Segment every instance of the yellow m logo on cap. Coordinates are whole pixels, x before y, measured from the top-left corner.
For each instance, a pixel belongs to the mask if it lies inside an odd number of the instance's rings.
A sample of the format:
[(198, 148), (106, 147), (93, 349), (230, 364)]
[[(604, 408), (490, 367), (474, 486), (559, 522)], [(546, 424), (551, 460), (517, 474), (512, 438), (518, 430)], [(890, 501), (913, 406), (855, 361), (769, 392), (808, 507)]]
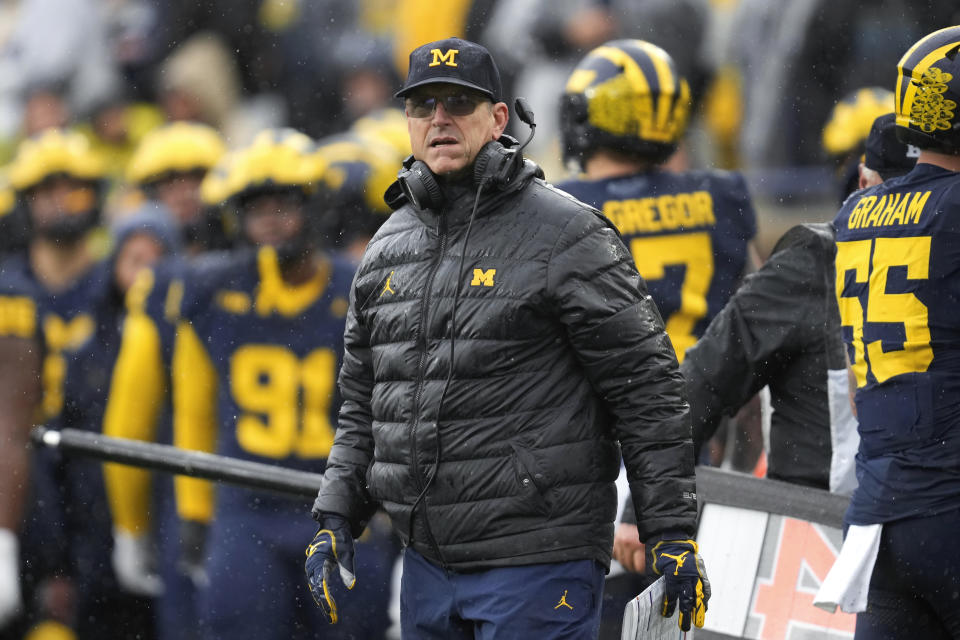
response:
[(456, 67), (458, 66), (455, 59), (460, 50), (456, 49), (450, 49), (442, 53), (440, 49), (433, 49), (430, 51), (433, 56), (432, 62), (427, 66), (432, 67), (438, 66), (442, 63), (452, 67)]
[(496, 269), (491, 269), (483, 270), (476, 267), (473, 271), (473, 279), (471, 282), (471, 286), (479, 286), (492, 287), (494, 284), (494, 277), (496, 273)]

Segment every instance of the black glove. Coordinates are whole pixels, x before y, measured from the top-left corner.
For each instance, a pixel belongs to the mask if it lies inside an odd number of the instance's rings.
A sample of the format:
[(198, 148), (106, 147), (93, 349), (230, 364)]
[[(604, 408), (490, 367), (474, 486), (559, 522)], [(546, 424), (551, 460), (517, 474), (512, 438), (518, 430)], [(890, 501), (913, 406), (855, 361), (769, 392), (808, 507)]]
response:
[(653, 561), (652, 566), (655, 573), (664, 576), (665, 584), (665, 594), (661, 613), (665, 617), (671, 617), (679, 602), (678, 625), (682, 631), (689, 631), (691, 620), (698, 627), (703, 627), (708, 602), (711, 595), (710, 585), (706, 575), (702, 559), (699, 555), (696, 541), (689, 540), (664, 540), (657, 543), (652, 550)]
[(336, 624), (339, 618), (336, 605), (330, 587), (330, 577), (335, 569), (339, 570), (340, 578), (347, 589), (352, 589), (356, 582), (354, 562), (354, 543), (348, 522), (341, 516), (333, 514), (324, 514), (320, 519), (320, 528), (307, 548), (305, 568), (309, 589), (314, 600), (321, 609), (331, 624)]
[(180, 573), (189, 577), (196, 587), (205, 587), (209, 582), (205, 567), (205, 550), (208, 526), (203, 522), (188, 520), (182, 520), (180, 527), (180, 552), (177, 567)]

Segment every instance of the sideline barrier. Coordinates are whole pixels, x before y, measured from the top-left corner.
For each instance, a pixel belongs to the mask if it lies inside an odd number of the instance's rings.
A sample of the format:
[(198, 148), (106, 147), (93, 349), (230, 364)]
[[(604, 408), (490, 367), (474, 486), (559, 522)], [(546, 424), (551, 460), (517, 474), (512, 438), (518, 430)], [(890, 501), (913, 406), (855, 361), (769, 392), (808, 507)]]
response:
[(726, 640), (740, 638), (771, 640), (834, 640), (853, 637), (855, 616), (839, 612), (831, 614), (813, 606), (814, 596), (839, 553), (842, 541), (842, 519), (850, 498), (821, 490), (699, 466), (697, 472), (701, 516), (697, 539), (713, 589), (705, 626), (693, 635), (699, 640)]
[[(697, 538), (713, 590), (704, 628), (686, 636), (704, 640), (756, 639), (761, 640), (834, 640), (853, 637), (855, 615), (840, 613), (830, 614), (812, 605), (816, 593), (836, 558), (842, 542), (842, 519), (849, 498), (811, 488), (705, 467), (696, 468), (701, 515)], [(37, 427), (32, 434), (33, 443), (68, 453), (295, 495), (313, 497), (323, 476), (152, 443), (126, 440), (70, 429), (58, 432)]]

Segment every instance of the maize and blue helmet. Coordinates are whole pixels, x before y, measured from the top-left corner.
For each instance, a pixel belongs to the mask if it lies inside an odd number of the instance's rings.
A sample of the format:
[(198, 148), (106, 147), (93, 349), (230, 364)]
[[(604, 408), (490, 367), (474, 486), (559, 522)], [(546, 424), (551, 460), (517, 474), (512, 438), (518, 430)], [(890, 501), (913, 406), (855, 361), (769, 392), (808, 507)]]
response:
[(926, 36), (913, 45), (898, 62), (895, 92), (895, 109), (898, 138), (903, 142), (921, 148), (949, 154), (960, 154), (960, 118), (957, 107), (960, 102), (960, 26), (952, 26), (937, 31)]
[(655, 164), (663, 163), (676, 149), (686, 130), (691, 102), (688, 81), (680, 75), (672, 58), (661, 48), (643, 40), (617, 40), (605, 44), (589, 52), (570, 75), (561, 101), (560, 114), (564, 162), (575, 160), (581, 164), (596, 150), (602, 148), (642, 157)]

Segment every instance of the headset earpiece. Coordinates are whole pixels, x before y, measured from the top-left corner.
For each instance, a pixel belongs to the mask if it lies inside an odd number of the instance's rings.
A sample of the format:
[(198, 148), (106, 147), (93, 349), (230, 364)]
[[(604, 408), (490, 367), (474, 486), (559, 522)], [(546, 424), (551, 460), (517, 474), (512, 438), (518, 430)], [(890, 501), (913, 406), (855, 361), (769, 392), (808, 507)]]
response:
[(403, 168), (398, 175), (398, 181), (403, 192), (409, 202), (418, 209), (438, 209), (442, 207), (444, 200), (443, 193), (432, 172), (426, 164), (410, 155), (403, 163)]
[(474, 166), (474, 181), (476, 185), (500, 187), (505, 186), (514, 175), (518, 155), (515, 148), (506, 148), (501, 142), (495, 140), (486, 143), (478, 153)]

